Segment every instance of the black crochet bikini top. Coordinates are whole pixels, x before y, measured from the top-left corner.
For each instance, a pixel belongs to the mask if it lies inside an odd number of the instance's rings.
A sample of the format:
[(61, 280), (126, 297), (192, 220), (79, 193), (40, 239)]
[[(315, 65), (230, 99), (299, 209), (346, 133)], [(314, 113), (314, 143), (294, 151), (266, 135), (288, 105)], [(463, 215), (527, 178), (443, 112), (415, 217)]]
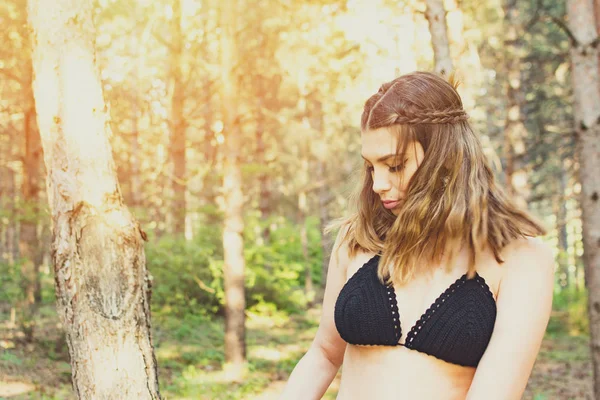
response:
[(341, 290), (335, 305), (334, 316), (336, 327), (342, 339), (351, 344), (394, 346), (402, 345), (407, 348), (428, 354), (450, 363), (466, 366), (476, 367), (486, 349), (492, 334), (496, 317), (496, 304), (493, 295), (484, 279), (477, 273), (473, 279), (467, 279), (465, 274), (459, 278), (441, 294), (410, 330), (407, 335), (404, 343), (398, 343), (402, 335), (395, 292), (392, 285), (384, 286), (377, 277), (377, 267), (380, 256), (376, 254), (360, 268), (348, 281)]

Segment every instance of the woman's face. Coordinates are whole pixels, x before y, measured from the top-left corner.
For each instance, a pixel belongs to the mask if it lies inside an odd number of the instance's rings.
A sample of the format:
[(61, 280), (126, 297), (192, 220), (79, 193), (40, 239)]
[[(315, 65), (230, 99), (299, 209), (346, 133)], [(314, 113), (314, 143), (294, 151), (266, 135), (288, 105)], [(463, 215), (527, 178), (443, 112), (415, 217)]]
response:
[(380, 128), (375, 130), (369, 130), (361, 134), (362, 150), (362, 155), (369, 170), (373, 181), (373, 191), (379, 195), (384, 207), (390, 209), (394, 215), (398, 215), (406, 195), (408, 183), (422, 161), (424, 154), (422, 145), (417, 141), (408, 142), (406, 152), (399, 162), (395, 163), (394, 159), (397, 143), (396, 134), (391, 132), (388, 128)]

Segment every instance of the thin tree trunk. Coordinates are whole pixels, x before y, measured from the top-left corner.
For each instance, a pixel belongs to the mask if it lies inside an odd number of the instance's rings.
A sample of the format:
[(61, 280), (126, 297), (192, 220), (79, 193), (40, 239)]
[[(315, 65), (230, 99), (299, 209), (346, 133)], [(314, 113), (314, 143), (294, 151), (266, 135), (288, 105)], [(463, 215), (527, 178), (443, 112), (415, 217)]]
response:
[(578, 158), (580, 162), (579, 173), (581, 185), (581, 202), (585, 272), (588, 291), (588, 308), (590, 323), (591, 354), (594, 373), (594, 388), (595, 398), (600, 399), (600, 228), (600, 173), (600, 117), (599, 60), (598, 35), (595, 28), (593, 4), (592, 0), (567, 0), (567, 11), (570, 30), (576, 39), (571, 47), (572, 75), (575, 107), (574, 108)]
[[(325, 235), (324, 230), (331, 218), (328, 210), (328, 206), (331, 196), (325, 184), (319, 186), (317, 192), (319, 211), (319, 224), (321, 235), (322, 258), (321, 281), (322, 288), (324, 288), (328, 271), (329, 260), (329, 256), (333, 243), (331, 239), (331, 235)], [(319, 160), (317, 164), (317, 170), (316, 174), (318, 182), (325, 182), (326, 176), (326, 162), (323, 160)]]
[[(256, 134), (256, 158), (259, 165), (266, 165), (267, 162), (265, 158), (265, 143), (264, 139), (265, 129), (265, 121), (262, 102), (259, 102), (257, 109)], [(269, 177), (267, 172), (262, 172), (258, 178), (259, 184), (259, 209), (261, 218), (263, 221), (267, 220), (271, 212), (270, 205), (271, 207), (271, 195), (269, 185)], [(268, 226), (266, 226), (261, 233), (262, 239), (268, 243), (270, 239), (270, 230)], [(264, 92), (261, 90), (263, 86), (259, 86), (257, 97), (264, 97)], [(261, 81), (262, 77), (258, 77), (257, 80)]]
[(225, 356), (227, 373), (233, 381), (241, 381), (247, 372), (245, 333), (245, 289), (244, 285), (245, 267), (243, 235), (244, 225), (242, 210), (243, 206), (243, 197), (240, 161), (241, 133), (236, 122), (237, 112), (236, 100), (237, 94), (235, 85), (236, 81), (234, 68), (236, 64), (237, 52), (235, 38), (235, 27), (237, 27), (237, 1), (225, 0), (221, 2), (220, 16), (221, 32), (222, 110), (225, 134), (223, 195), (224, 201), (224, 228), (223, 235), (224, 257), (225, 323)]
[(17, 220), (16, 216), (17, 212), (15, 204), (16, 200), (16, 190), (15, 173), (12, 168), (0, 165), (0, 198), (5, 213), (9, 216), (5, 225), (3, 233), (4, 252), (3, 257), (6, 262), (12, 266), (18, 258), (18, 248), (16, 239), (18, 231)]
[[(204, 124), (204, 137), (203, 141), (204, 155), (204, 159), (207, 166), (207, 171), (202, 178), (202, 194), (204, 205), (209, 206), (217, 204), (216, 198), (218, 189), (220, 184), (218, 174), (213, 173), (217, 168), (217, 157), (218, 147), (216, 141), (214, 132), (212, 128), (214, 107), (213, 104), (211, 84), (211, 80), (207, 78), (204, 90), (205, 91), (204, 104), (205, 110), (203, 114)], [(211, 225), (218, 224), (220, 220), (216, 211), (205, 212), (206, 224)]]
[(453, 71), (453, 67), (447, 31), (446, 18), (446, 12), (444, 8), (443, 0), (427, 0), (425, 1), (427, 8), (425, 14), (429, 24), (429, 29), (431, 36), (432, 45), (434, 53), (435, 67), (435, 71), (441, 74), (446, 75)]
[[(594, 16), (596, 31), (596, 33), (600, 35), (600, 0), (593, 0), (594, 2)], [(600, 62), (600, 51), (599, 53), (599, 64)], [(600, 84), (600, 80), (599, 78), (599, 82)], [(600, 91), (600, 86), (599, 89)]]
[(521, 111), (522, 105), (521, 46), (517, 5), (514, 1), (507, 1), (504, 8), (506, 37), (504, 41), (505, 59), (507, 113), (504, 130), (504, 153), (506, 164), (505, 172), (507, 190), (517, 204), (523, 209), (527, 209), (527, 198), (529, 194), (524, 158), (526, 153), (525, 140), (527, 133), (524, 123), (524, 118)]
[[(329, 261), (329, 254), (333, 244), (330, 235), (325, 235), (324, 230), (330, 219), (328, 211), (328, 205), (332, 196), (328, 186), (325, 182), (327, 178), (326, 173), (326, 155), (324, 150), (316, 153), (316, 181), (320, 183), (316, 188), (317, 193), (319, 218), (319, 226), (321, 234), (322, 259), (321, 276), (321, 286), (315, 302), (322, 302), (328, 269)], [(324, 117), (322, 102), (311, 95), (309, 103), (309, 118), (311, 126), (321, 140), (326, 137), (324, 123)], [(325, 148), (325, 142), (322, 147)]]
[[(12, 201), (11, 187), (14, 180), (12, 176), (12, 172), (4, 163), (0, 162), (0, 210), (3, 215), (15, 215), (11, 210), (13, 199)], [(9, 238), (10, 227), (12, 223), (12, 219), (6, 218), (2, 218), (0, 221), (0, 261), (7, 263), (11, 263), (12, 251)]]
[(464, 24), (465, 17), (457, 0), (447, 0), (444, 2), (446, 11), (446, 19), (448, 38), (454, 59), (453, 68), (458, 73), (458, 77), (461, 82), (459, 89), (464, 109), (471, 110), (477, 107), (477, 103), (476, 98), (480, 89), (483, 84), (482, 74), (483, 68), (477, 44), (473, 43), (473, 39), (465, 37), (464, 30), (465, 32)]
[(328, 189), (328, 185), (325, 184), (327, 172), (326, 171), (326, 164), (325, 160), (317, 160), (317, 171), (316, 173), (318, 182), (324, 182), (317, 189), (317, 193), (319, 213), (319, 226), (321, 237), (322, 260), (321, 263), (321, 283), (315, 296), (315, 303), (322, 303), (325, 290), (326, 278), (328, 273), (329, 261), (333, 245), (333, 239), (331, 234), (325, 234), (325, 229), (331, 218), (329, 214), (329, 209), (328, 205), (331, 201), (333, 196)]
[(172, 203), (173, 231), (176, 235), (185, 233), (186, 206), (185, 194), (187, 185), (186, 180), (186, 156), (185, 152), (186, 134), (186, 122), (183, 116), (184, 98), (184, 94), (182, 64), (182, 55), (184, 43), (181, 27), (181, 20), (182, 16), (181, 7), (181, 0), (173, 0), (173, 13), (171, 23), (171, 32), (172, 36), (170, 61), (171, 65), (170, 73), (172, 82), (171, 119), (171, 157), (173, 164), (173, 174), (172, 187), (174, 199)]
[[(202, 177), (202, 201), (205, 206), (212, 206), (217, 204), (216, 197), (221, 183), (219, 174), (215, 173), (218, 168), (218, 154), (219, 148), (216, 135), (213, 129), (213, 123), (215, 120), (215, 110), (218, 110), (215, 95), (219, 93), (215, 88), (219, 87), (214, 83), (218, 80), (208, 72), (204, 74), (203, 87), (203, 100), (202, 104), (203, 110), (203, 129), (204, 133), (203, 142), (204, 162), (207, 167), (207, 171)], [(217, 56), (210, 50), (210, 43), (212, 39), (210, 32), (214, 32), (215, 28), (210, 22), (213, 19), (209, 17), (207, 11), (203, 27), (203, 34), (201, 40), (201, 56), (205, 63), (209, 64), (218, 62)], [(211, 226), (221, 223), (221, 219), (216, 209), (208, 209), (205, 213), (205, 223)], [(213, 0), (205, 0), (203, 3), (205, 10), (211, 10), (216, 8)]]
[(567, 213), (567, 206), (566, 208), (567, 199), (566, 192), (568, 181), (566, 168), (563, 169), (560, 174), (560, 183), (559, 181), (560, 194), (558, 200), (557, 209), (555, 213), (557, 221), (556, 226), (557, 224), (558, 248), (559, 254), (558, 261), (560, 270), (565, 274), (564, 283), (564, 288), (569, 288), (571, 283), (570, 274), (571, 276), (571, 271), (569, 270), (570, 260), (568, 248)]
[[(307, 229), (307, 219), (308, 215), (307, 194), (303, 189), (299, 194), (298, 199), (298, 220), (297, 222), (300, 226), (300, 238), (302, 249), (303, 259), (305, 267), (305, 294), (307, 301), (307, 308), (313, 307), (314, 295), (311, 266), (309, 256), (309, 249)], [(303, 160), (303, 164), (308, 164), (308, 160)], [(308, 168), (306, 166), (302, 168)]]
[(111, 133), (98, 70), (95, 64), (95, 28), (93, 24), (93, 1), (52, 1), (30, 0), (28, 9), (33, 38), (34, 93), (41, 137), (48, 176), (47, 185), (53, 224), (52, 258), (54, 269), (58, 312), (65, 330), (70, 353), (74, 392), (81, 399), (159, 399), (157, 369), (151, 341), (148, 277), (143, 246), (144, 233), (123, 203), (108, 139)]
[(20, 307), (23, 315), (21, 322), (26, 338), (29, 342), (33, 341), (35, 318), (37, 308), (39, 304), (41, 287), (39, 274), (40, 264), (38, 253), (39, 240), (37, 230), (39, 215), (40, 168), (42, 153), (40, 138), (35, 121), (36, 115), (34, 98), (32, 88), (32, 67), (29, 63), (23, 83), (24, 101), (25, 108), (23, 129), (25, 142), (25, 152), (23, 160), (23, 174), (22, 193), (26, 216), (21, 222), (21, 231), (19, 237), (19, 247), (21, 255), (25, 258), (21, 268), (23, 281), (22, 285), (25, 295), (24, 304)]

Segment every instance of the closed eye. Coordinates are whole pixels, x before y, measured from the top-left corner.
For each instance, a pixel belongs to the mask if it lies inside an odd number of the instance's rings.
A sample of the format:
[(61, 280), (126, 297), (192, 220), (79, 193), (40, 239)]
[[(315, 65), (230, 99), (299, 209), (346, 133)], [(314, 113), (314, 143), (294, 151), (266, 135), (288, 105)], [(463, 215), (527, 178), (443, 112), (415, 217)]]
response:
[[(398, 172), (403, 169), (403, 168), (408, 160), (405, 160), (404, 163), (398, 164), (394, 166), (388, 166), (389, 171), (392, 172)], [(369, 172), (373, 172), (374, 169), (372, 165), (366, 164), (367, 170)]]

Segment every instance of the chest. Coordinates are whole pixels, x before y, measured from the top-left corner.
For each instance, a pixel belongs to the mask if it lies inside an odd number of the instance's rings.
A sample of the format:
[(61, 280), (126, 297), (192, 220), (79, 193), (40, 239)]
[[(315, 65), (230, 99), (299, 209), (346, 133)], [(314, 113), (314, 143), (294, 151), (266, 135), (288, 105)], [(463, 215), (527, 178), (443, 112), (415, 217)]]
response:
[[(481, 291), (491, 295), (495, 301), (497, 297), (499, 284), (502, 276), (502, 268), (491, 254), (485, 254), (480, 257), (476, 266), (477, 276), (473, 281), (466, 281), (465, 275), (468, 269), (468, 253), (463, 253), (458, 256), (453, 265), (449, 268), (439, 265), (432, 265), (422, 264), (423, 270), (430, 272), (419, 274), (407, 284), (402, 286), (395, 285), (386, 289), (385, 294), (392, 303), (393, 324), (397, 323), (396, 332), (400, 338), (398, 344), (404, 345), (412, 336), (416, 336), (423, 325), (440, 307), (444, 310), (451, 304), (455, 309), (460, 307), (463, 302), (473, 302), (473, 298), (462, 299), (465, 289), (460, 287), (466, 282), (471, 286), (475, 286), (477, 281), (482, 287)], [(364, 253), (356, 256), (348, 266), (346, 278), (347, 283), (375, 254)], [(471, 305), (471, 310), (478, 308)], [(447, 323), (454, 323), (455, 318)], [(379, 291), (373, 290), (375, 295)], [(369, 296), (370, 292), (363, 295)], [(448, 304), (443, 304), (448, 300)]]

